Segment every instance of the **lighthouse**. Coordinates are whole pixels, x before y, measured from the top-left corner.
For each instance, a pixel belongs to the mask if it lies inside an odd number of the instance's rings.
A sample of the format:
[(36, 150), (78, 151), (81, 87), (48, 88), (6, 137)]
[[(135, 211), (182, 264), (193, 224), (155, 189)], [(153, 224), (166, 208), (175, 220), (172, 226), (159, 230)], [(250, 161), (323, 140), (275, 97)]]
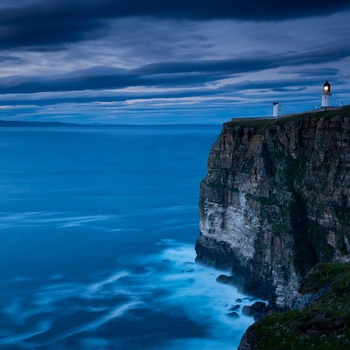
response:
[(279, 117), (281, 114), (281, 104), (280, 106), (279, 102), (273, 102), (273, 117)]
[(324, 107), (330, 107), (331, 105), (331, 87), (328, 81), (327, 80), (323, 86), (322, 98), (322, 102), (321, 106)]

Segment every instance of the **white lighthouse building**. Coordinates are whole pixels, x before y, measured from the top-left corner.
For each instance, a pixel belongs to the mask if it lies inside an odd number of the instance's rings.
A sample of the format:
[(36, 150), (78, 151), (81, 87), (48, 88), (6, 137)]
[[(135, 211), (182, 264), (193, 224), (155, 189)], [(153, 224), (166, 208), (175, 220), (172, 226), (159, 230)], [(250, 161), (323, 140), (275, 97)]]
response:
[(273, 117), (279, 117), (281, 114), (281, 104), (280, 106), (279, 102), (273, 102)]
[(331, 87), (328, 81), (327, 80), (323, 86), (322, 98), (322, 102), (321, 106), (324, 107), (330, 107), (331, 105)]

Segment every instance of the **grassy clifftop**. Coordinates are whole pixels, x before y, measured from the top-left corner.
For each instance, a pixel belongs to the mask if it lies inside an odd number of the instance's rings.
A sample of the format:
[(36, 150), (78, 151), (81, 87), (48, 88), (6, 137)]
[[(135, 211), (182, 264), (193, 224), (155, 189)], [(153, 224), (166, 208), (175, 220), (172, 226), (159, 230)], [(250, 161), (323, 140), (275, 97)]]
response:
[(266, 129), (272, 126), (279, 125), (283, 125), (289, 122), (295, 121), (309, 117), (316, 117), (321, 118), (330, 119), (337, 116), (341, 117), (350, 115), (350, 105), (346, 106), (327, 110), (313, 111), (287, 116), (283, 116), (279, 118), (273, 119), (247, 118), (238, 118), (228, 122), (224, 124), (230, 127), (235, 127), (237, 126), (260, 129)]

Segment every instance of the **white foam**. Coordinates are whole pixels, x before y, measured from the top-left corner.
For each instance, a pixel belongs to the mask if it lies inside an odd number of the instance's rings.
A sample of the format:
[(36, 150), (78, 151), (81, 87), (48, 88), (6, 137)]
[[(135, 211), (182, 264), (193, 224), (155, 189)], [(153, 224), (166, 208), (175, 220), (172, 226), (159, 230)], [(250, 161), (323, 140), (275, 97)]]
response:
[(0, 340), (0, 345), (7, 345), (9, 344), (18, 343), (22, 341), (27, 340), (33, 337), (46, 332), (51, 328), (52, 322), (48, 321), (42, 321), (44, 322), (40, 322), (35, 330), (31, 331), (21, 334), (13, 336), (5, 337), (1, 339)]
[(66, 223), (62, 225), (62, 228), (73, 227), (77, 227), (92, 223), (93, 222), (104, 221), (109, 220), (113, 218), (113, 216), (105, 215), (95, 215), (93, 216), (81, 216), (65, 218)]
[(40, 346), (46, 346), (63, 340), (77, 334), (85, 332), (92, 332), (97, 330), (113, 319), (123, 316), (128, 311), (143, 305), (143, 303), (138, 301), (132, 301), (134, 302), (129, 302), (117, 307), (111, 311), (93, 321), (78, 327), (69, 330), (61, 335), (54, 338), (50, 341), (44, 344), (40, 344)]
[(1, 218), (0, 229), (4, 229), (12, 227), (29, 227), (52, 226), (63, 228), (84, 226), (92, 223), (97, 222), (107, 221), (112, 219), (116, 217), (111, 215), (100, 215), (78, 216), (70, 216), (65, 213), (51, 212), (23, 212), (21, 213), (14, 213), (9, 215), (5, 213)]
[(10, 282), (16, 282), (14, 283), (19, 282), (29, 281), (32, 279), (26, 276), (16, 276), (14, 277), (11, 279), (10, 278)]
[(62, 284), (47, 285), (49, 286), (42, 287), (40, 291), (35, 294), (36, 298), (35, 304), (48, 307), (48, 306), (58, 302), (59, 301), (72, 297), (80, 295), (84, 289), (84, 286), (78, 284), (60, 283)]
[(11, 319), (14, 324), (19, 325), (25, 325), (28, 319), (29, 318), (36, 315), (52, 312), (57, 312), (57, 308), (50, 303), (45, 303), (41, 305), (34, 304), (29, 307), (29, 309), (26, 300), (16, 300), (8, 305), (7, 307), (3, 309), (4, 314), (8, 315)]
[(140, 209), (135, 211), (131, 211), (122, 215), (125, 217), (133, 217), (143, 215), (151, 216), (152, 215), (157, 215), (157, 216), (162, 213), (183, 212), (191, 211), (192, 210), (196, 210), (197, 206), (187, 205), (178, 205), (176, 206), (166, 206), (147, 208)]
[[(222, 272), (200, 265), (194, 264), (196, 255), (192, 245), (182, 244), (172, 240), (164, 240), (161, 244), (169, 247), (158, 255), (144, 257), (145, 262), (165, 266), (166, 268), (152, 274), (152, 282), (147, 285), (145, 280), (142, 288), (150, 288), (154, 285), (171, 292), (159, 297), (155, 302), (160, 304), (163, 309), (165, 304), (168, 309), (180, 307), (187, 315), (187, 317), (197, 323), (201, 323), (210, 334), (210, 338), (181, 340), (169, 345), (169, 349), (179, 349), (178, 344), (186, 344), (180, 348), (193, 349), (206, 349), (221, 348), (234, 349), (235, 343), (237, 347), (239, 341), (245, 330), (254, 322), (252, 317), (247, 317), (240, 314), (239, 320), (228, 316), (230, 307), (237, 304), (236, 299), (242, 299), (241, 307), (238, 313), (242, 310), (243, 306), (251, 304), (250, 298), (240, 293), (234, 287), (218, 283), (215, 278)], [(225, 347), (230, 343), (232, 347)], [(162, 262), (168, 262), (163, 265)]]
[(108, 277), (98, 282), (93, 283), (87, 286), (85, 296), (91, 297), (92, 296), (102, 290), (105, 286), (113, 283), (117, 281), (121, 278), (128, 275), (129, 273), (125, 271), (121, 271), (123, 272), (119, 272), (115, 273)]
[(49, 278), (52, 280), (57, 280), (64, 279), (65, 276), (63, 274), (59, 273), (53, 275)]
[[(253, 319), (246, 317), (241, 314), (239, 319), (234, 319), (227, 316), (230, 307), (236, 304), (236, 298), (243, 299), (240, 311), (244, 305), (251, 304), (250, 300), (232, 287), (217, 283), (216, 278), (221, 272), (194, 263), (196, 255), (193, 246), (166, 239), (158, 244), (165, 248), (160, 254), (129, 257), (125, 264), (130, 266), (130, 270), (123, 270), (106, 274), (101, 278), (95, 277), (93, 282), (85, 283), (54, 283), (55, 279), (51, 279), (49, 284), (40, 288), (34, 295), (34, 300), (25, 298), (14, 300), (4, 311), (17, 324), (25, 324), (30, 316), (41, 314), (47, 318), (48, 313), (56, 314), (60, 312), (60, 302), (65, 301), (65, 307), (64, 312), (67, 317), (79, 310), (83, 310), (97, 314), (95, 320), (70, 329), (62, 333), (52, 337), (48, 343), (34, 345), (43, 346), (59, 342), (71, 336), (86, 332), (95, 332), (110, 321), (126, 314), (129, 310), (140, 307), (149, 308), (154, 311), (167, 312), (172, 316), (175, 311), (186, 315), (193, 323), (206, 330), (208, 336), (202, 339), (192, 338), (177, 340), (169, 340), (169, 344), (163, 349), (205, 349), (222, 348), (233, 349), (248, 326), (253, 323)], [(45, 327), (41, 326), (29, 332), (17, 336), (5, 337), (7, 344), (19, 342), (28, 339), (49, 329), (49, 323)], [(118, 295), (126, 296), (130, 300), (111, 309), (105, 301)], [(141, 266), (152, 272), (148, 274), (132, 274), (133, 267)], [(89, 305), (89, 299), (100, 299), (101, 303), (96, 303)], [(104, 346), (104, 340), (97, 338), (97, 342), (101, 341), (101, 350)], [(58, 274), (56, 282), (63, 281)], [(78, 297), (82, 302), (73, 302)], [(128, 275), (128, 279), (122, 279)]]
[(112, 232), (123, 232), (121, 233), (129, 232), (133, 232), (142, 231), (141, 229), (137, 229), (121, 228), (116, 228), (112, 229), (108, 229), (105, 231)]

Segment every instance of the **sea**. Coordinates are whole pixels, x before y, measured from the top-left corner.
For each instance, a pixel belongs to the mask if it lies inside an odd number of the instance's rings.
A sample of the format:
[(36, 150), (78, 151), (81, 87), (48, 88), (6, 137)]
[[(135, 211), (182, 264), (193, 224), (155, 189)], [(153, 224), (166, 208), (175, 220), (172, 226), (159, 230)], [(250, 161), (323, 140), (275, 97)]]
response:
[[(220, 132), (220, 126), (166, 126), (61, 127), (0, 127), (0, 349), (47, 349), (54, 350), (77, 349), (119, 350), (134, 349), (180, 350), (236, 349), (243, 334), (254, 319), (241, 315), (242, 306), (252, 304), (252, 298), (241, 294), (233, 287), (215, 282), (221, 272), (195, 263), (195, 242), (199, 234), (198, 202), (200, 181), (206, 175), (206, 163), (210, 149)], [(228, 315), (235, 305), (239, 305), (238, 318)]]

